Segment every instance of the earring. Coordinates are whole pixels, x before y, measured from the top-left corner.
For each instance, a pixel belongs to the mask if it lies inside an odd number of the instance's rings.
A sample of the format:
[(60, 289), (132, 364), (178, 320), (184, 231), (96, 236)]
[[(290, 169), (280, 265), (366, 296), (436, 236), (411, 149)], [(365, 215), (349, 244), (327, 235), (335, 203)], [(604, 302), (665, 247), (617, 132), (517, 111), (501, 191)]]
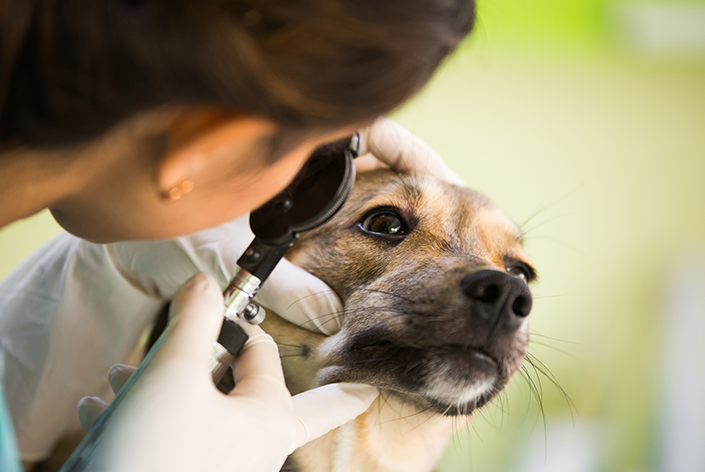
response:
[(162, 193), (162, 198), (166, 200), (175, 201), (180, 199), (192, 191), (194, 186), (193, 182), (189, 179), (186, 179), (178, 185), (172, 188), (166, 192)]

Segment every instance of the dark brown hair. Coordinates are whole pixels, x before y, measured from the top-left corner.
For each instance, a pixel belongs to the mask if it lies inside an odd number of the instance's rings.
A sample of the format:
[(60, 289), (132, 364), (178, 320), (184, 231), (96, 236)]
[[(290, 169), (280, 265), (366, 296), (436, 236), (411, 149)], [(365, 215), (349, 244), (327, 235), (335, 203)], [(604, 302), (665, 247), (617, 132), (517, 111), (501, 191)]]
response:
[(424, 85), (445, 56), (454, 49), (471, 28), (474, 20), (474, 0), (19, 0), (0, 0), (0, 145), (56, 146), (74, 144), (98, 136), (119, 122), (138, 113), (165, 106), (220, 107), (270, 118), (286, 130), (310, 131), (332, 129), (369, 120), (396, 107)]

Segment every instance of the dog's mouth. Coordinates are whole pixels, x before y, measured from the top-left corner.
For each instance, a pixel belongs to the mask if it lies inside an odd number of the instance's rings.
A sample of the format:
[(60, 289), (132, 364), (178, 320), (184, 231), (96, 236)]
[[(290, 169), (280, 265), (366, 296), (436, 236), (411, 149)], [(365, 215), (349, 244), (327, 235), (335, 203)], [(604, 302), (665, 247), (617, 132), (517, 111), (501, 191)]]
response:
[(447, 351), (449, 355), (458, 356), (458, 365), (466, 370), (482, 370), (489, 374), (497, 371), (499, 363), (492, 356), (488, 354), (481, 348), (475, 348), (467, 346), (451, 345), (440, 348), (444, 351)]
[(423, 353), (432, 354), (441, 358), (452, 360), (457, 367), (459, 372), (464, 372), (471, 375), (481, 372), (486, 375), (490, 375), (498, 373), (499, 362), (482, 347), (473, 347), (454, 344), (421, 346), (400, 345), (391, 341), (383, 340), (382, 341), (370, 342), (351, 346), (349, 350), (354, 350), (374, 355), (378, 353), (384, 353), (394, 350), (398, 351), (403, 357), (403, 350), (419, 351)]
[(358, 336), (344, 348), (344, 353), (335, 364), (320, 370), (319, 379), (322, 383), (341, 382), (357, 382), (370, 384), (400, 395), (406, 401), (414, 403), (421, 409), (431, 409), (443, 415), (457, 415), (468, 414), (487, 403), (506, 382), (501, 361), (482, 347), (467, 346), (458, 344), (412, 345), (367, 334)]

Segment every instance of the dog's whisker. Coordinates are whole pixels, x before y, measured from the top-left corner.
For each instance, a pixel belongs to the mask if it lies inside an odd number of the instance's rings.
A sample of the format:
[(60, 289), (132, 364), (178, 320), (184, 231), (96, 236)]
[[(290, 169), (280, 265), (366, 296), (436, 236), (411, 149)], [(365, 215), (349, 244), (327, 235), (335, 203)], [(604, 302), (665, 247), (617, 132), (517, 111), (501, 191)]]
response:
[(336, 317), (341, 317), (350, 314), (360, 313), (362, 312), (374, 310), (386, 310), (393, 311), (404, 312), (404, 310), (400, 308), (391, 306), (387, 307), (382, 306), (380, 307), (366, 307), (358, 309), (353, 310), (347, 309), (342, 310), (321, 315), (317, 317), (307, 320), (297, 325), (302, 328), (306, 329), (306, 325), (310, 323), (314, 323), (321, 320), (325, 318), (330, 318), (321, 324), (327, 323), (336, 319)]
[(569, 352), (551, 345), (547, 343), (543, 343), (539, 341), (533, 340), (531, 340), (530, 343), (532, 345), (536, 345), (551, 349), (552, 350), (559, 353), (563, 354), (574, 359), (580, 359), (575, 355)]
[(312, 293), (303, 297), (301, 297), (296, 300), (289, 305), (286, 309), (287, 310), (291, 309), (294, 305), (307, 299), (314, 297), (319, 297), (325, 294), (335, 294), (337, 295), (334, 290), (330, 289), (328, 290), (324, 290), (317, 292)]
[(386, 291), (379, 289), (359, 288), (355, 288), (354, 291), (357, 292), (362, 292), (377, 293), (391, 296), (402, 299), (402, 300), (414, 303), (414, 300), (408, 298), (398, 294), (392, 292)]
[[(432, 419), (433, 417), (432, 415), (428, 415), (428, 417), (417, 425), (412, 428), (408, 431), (410, 432), (414, 431), (424, 425)], [(447, 409), (441, 416), (445, 416), (452, 407), (453, 409), (453, 405), (449, 405)]]
[(531, 352), (527, 352), (526, 357), (527, 362), (535, 369), (536, 369), (545, 376), (557, 387), (563, 392), (565, 393), (565, 391), (560, 384), (555, 376), (546, 365), (533, 354)]
[(561, 339), (541, 334), (537, 332), (531, 331), (530, 332), (530, 336), (534, 337), (536, 336), (546, 338), (553, 341), (570, 344), (578, 346), (581, 344), (576, 342)]
[(539, 296), (535, 296), (531, 297), (535, 300), (540, 299), (545, 299), (562, 298), (568, 295), (566, 294), (560, 294), (556, 295), (549, 295)]
[(283, 346), (287, 347), (296, 348), (307, 349), (307, 347), (299, 344), (288, 344), (280, 342), (276, 342), (277, 346)]
[(525, 421), (529, 414), (531, 409), (531, 402), (532, 398), (538, 402), (542, 402), (541, 398), (537, 396), (538, 392), (534, 389), (533, 380), (530, 376), (529, 372), (526, 366), (522, 365), (519, 373), (526, 382), (529, 389), (529, 394), (527, 398), (527, 406), (522, 423)]
[[(528, 369), (525, 369), (526, 377), (525, 377), (528, 381), (529, 386), (532, 393), (536, 399), (539, 410), (539, 416), (537, 419), (538, 422), (539, 418), (542, 422), (544, 434), (544, 442), (546, 450), (547, 448), (547, 422), (544, 408), (543, 403), (543, 396), (542, 392), (533, 379), (530, 375)], [(540, 379), (539, 382), (540, 385)]]
[(587, 252), (571, 244), (553, 237), (545, 236), (532, 235), (527, 239), (534, 240), (545, 240), (561, 245), (570, 249), (583, 256), (586, 260), (590, 261), (595, 262), (594, 256)]
[(537, 373), (537, 376), (541, 374), (547, 378), (561, 393), (565, 400), (569, 408), (573, 422), (575, 419), (574, 415), (577, 413), (577, 407), (566, 391), (555, 376), (546, 365), (530, 352), (527, 352), (526, 359), (528, 363), (532, 366)]
[(414, 369), (420, 365), (423, 364), (423, 361), (419, 361), (411, 365), (405, 370), (404, 375), (406, 375), (408, 374)]
[(566, 213), (557, 215), (542, 222), (526, 230), (523, 226), (522, 233), (523, 237), (526, 237), (530, 235), (532, 231), (534, 231), (539, 228), (549, 223), (562, 218), (574, 215), (571, 213)]
[(300, 354), (293, 354), (281, 355), (280, 353), (280, 359), (296, 357), (306, 357), (306, 354), (302, 354), (304, 353)]
[(388, 401), (390, 394), (391, 396), (391, 391), (387, 391), (387, 395), (385, 398), (384, 393), (384, 391), (381, 391), (379, 397), (382, 399), (383, 405), (380, 405), (380, 407), (376, 421), (377, 426), (378, 425), (382, 425), (383, 423), (381, 419), (382, 417), (382, 407), (385, 406), (389, 407), (389, 401)]
[(564, 195), (560, 197), (552, 203), (545, 205), (543, 201), (541, 203), (538, 209), (531, 214), (528, 218), (518, 225), (520, 228), (524, 228), (529, 222), (539, 215), (548, 210), (554, 207), (564, 201), (578, 191), (584, 186), (580, 185), (575, 188)]
[[(423, 409), (417, 411), (411, 414), (397, 418), (401, 420), (406, 420), (422, 414), (433, 409), (430, 406)], [(408, 398), (408, 393), (407, 396)]]

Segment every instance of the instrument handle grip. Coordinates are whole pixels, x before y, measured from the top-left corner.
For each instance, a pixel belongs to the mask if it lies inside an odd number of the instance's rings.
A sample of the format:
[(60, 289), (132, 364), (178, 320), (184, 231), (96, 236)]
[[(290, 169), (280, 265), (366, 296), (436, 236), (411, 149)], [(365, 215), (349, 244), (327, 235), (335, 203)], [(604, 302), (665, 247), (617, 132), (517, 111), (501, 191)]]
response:
[(210, 370), (213, 377), (213, 381), (220, 391), (227, 394), (234, 386), (232, 380), (225, 378), (234, 359), (243, 347), (249, 337), (242, 328), (232, 320), (224, 319), (218, 339), (214, 344), (211, 356)]

